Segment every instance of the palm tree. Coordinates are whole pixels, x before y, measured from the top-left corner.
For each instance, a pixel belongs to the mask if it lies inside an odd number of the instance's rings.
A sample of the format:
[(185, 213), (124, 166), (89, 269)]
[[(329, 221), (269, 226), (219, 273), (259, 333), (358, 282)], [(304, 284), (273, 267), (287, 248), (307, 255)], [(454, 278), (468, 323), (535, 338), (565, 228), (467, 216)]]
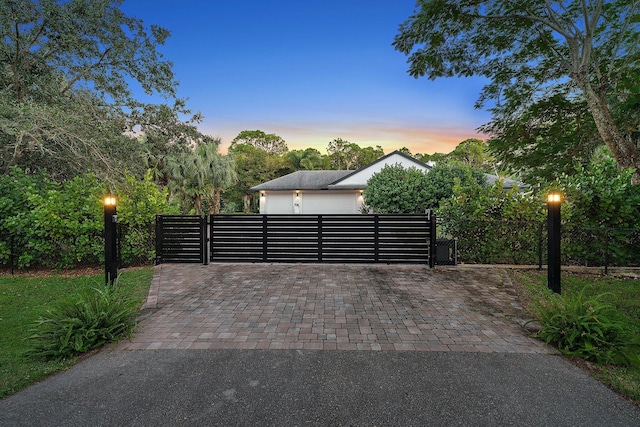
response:
[(221, 195), (221, 191), (236, 183), (238, 180), (237, 174), (235, 170), (235, 165), (231, 157), (218, 155), (210, 165), (209, 178), (211, 179), (213, 186), (213, 190), (210, 194), (210, 213), (216, 214), (220, 213)]
[(171, 193), (179, 195), (187, 205), (193, 204), (197, 215), (202, 214), (202, 201), (205, 196), (211, 203), (210, 213), (218, 213), (220, 208), (220, 194), (223, 189), (234, 183), (237, 179), (232, 161), (227, 157), (217, 153), (219, 142), (197, 144), (192, 152), (178, 154), (168, 159), (164, 170), (168, 178), (168, 186)]

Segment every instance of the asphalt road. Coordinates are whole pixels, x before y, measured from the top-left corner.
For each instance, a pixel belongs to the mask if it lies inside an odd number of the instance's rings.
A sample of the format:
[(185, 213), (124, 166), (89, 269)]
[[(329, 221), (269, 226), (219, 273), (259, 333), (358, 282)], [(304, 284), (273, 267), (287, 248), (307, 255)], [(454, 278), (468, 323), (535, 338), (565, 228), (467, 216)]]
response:
[(347, 351), (259, 350), (170, 350), (114, 351), (104, 350), (64, 372), (0, 402), (0, 426), (302, 426), (306, 425), (357, 426), (515, 426), (640, 426), (640, 410), (558, 356), (535, 354), (496, 353)]

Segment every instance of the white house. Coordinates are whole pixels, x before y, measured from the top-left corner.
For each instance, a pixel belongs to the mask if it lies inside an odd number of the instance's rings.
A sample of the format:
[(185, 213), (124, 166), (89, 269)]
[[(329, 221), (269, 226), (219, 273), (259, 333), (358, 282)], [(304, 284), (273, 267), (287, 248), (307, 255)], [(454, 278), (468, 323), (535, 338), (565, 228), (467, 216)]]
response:
[(368, 181), (375, 173), (379, 172), (387, 165), (399, 164), (406, 168), (414, 167), (420, 170), (428, 170), (432, 167), (398, 151), (394, 151), (382, 157), (370, 164), (355, 171), (343, 170), (298, 171), (253, 187), (250, 190), (260, 192), (260, 214), (359, 214), (363, 201), (363, 193)]

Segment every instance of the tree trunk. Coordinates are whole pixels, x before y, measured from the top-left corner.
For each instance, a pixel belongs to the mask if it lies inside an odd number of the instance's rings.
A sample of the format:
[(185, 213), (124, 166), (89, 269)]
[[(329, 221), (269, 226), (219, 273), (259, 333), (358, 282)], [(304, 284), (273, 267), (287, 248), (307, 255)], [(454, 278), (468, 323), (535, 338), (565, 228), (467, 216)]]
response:
[(201, 195), (197, 195), (195, 198), (195, 206), (196, 214), (199, 215), (201, 214)]
[(220, 213), (220, 201), (221, 193), (222, 191), (218, 188), (216, 191), (216, 198), (214, 206), (214, 208), (217, 214)]
[(243, 210), (245, 214), (251, 213), (250, 212), (250, 197), (252, 196), (246, 195), (243, 196), (244, 208)]
[(218, 214), (220, 213), (221, 205), (221, 189), (217, 188), (215, 192), (212, 199), (212, 204), (211, 209), (213, 214)]
[(640, 184), (640, 150), (630, 141), (623, 136), (619, 130), (612, 117), (605, 99), (603, 96), (599, 96), (590, 84), (586, 83), (581, 87), (600, 136), (610, 150), (616, 161), (619, 168), (624, 169), (636, 169), (632, 178), (632, 184)]

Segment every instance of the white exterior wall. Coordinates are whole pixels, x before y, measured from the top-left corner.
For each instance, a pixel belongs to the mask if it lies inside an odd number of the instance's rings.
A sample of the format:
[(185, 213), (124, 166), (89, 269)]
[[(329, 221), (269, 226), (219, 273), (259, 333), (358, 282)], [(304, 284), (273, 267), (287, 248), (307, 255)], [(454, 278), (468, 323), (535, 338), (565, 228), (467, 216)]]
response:
[(374, 164), (351, 176), (350, 176), (339, 182), (339, 186), (351, 186), (349, 187), (359, 186), (365, 188), (367, 182), (374, 174), (380, 172), (385, 166), (399, 164), (405, 168), (409, 168), (413, 167), (424, 171), (428, 171), (428, 169), (421, 165), (412, 161), (401, 155), (397, 154), (393, 154), (383, 161)]
[(360, 207), (363, 202), (361, 192), (356, 190), (324, 191), (301, 190), (298, 197), (295, 191), (267, 191), (261, 192), (260, 201), (260, 214), (292, 214), (296, 213), (303, 214), (356, 214), (360, 213)]

